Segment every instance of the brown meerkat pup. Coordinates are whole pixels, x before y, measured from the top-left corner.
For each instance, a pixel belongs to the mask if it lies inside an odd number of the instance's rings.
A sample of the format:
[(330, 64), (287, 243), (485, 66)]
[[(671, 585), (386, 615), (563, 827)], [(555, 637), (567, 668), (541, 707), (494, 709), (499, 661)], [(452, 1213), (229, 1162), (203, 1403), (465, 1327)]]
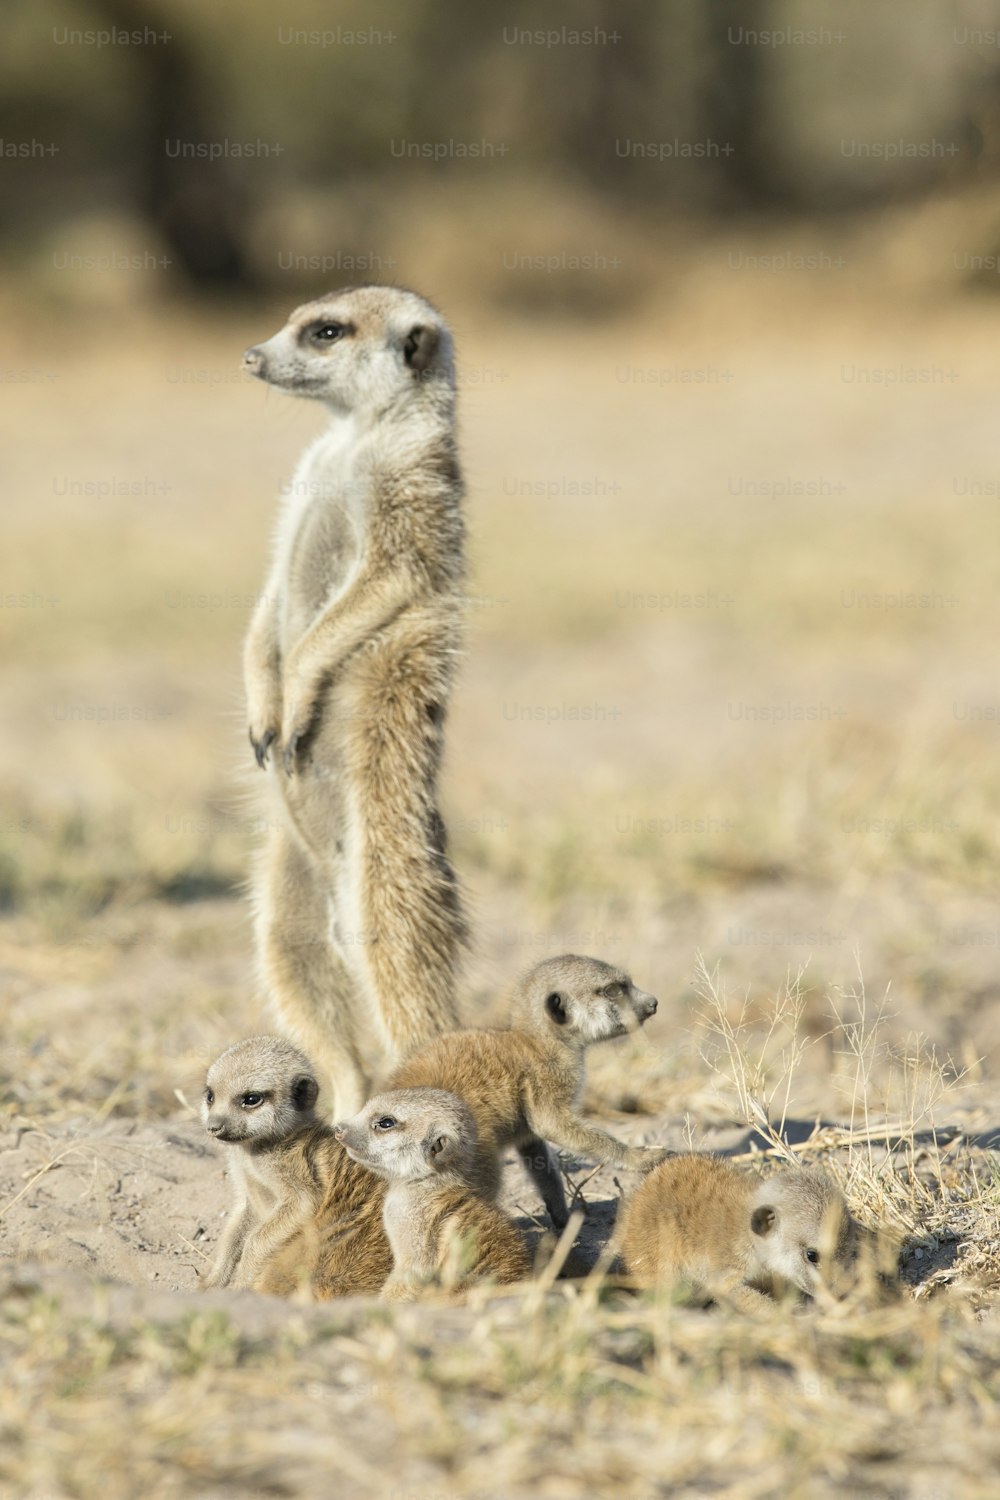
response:
[(443, 1035), (424, 1045), (392, 1072), (388, 1088), (429, 1088), (451, 1091), (467, 1102), (475, 1122), (480, 1173), (486, 1192), (495, 1197), (500, 1178), (500, 1153), (513, 1145), (541, 1195), (554, 1225), (561, 1230), (569, 1220), (561, 1180), (545, 1141), (614, 1166), (647, 1171), (673, 1153), (657, 1148), (632, 1147), (578, 1117), (586, 1047), (637, 1030), (657, 1009), (657, 999), (635, 987), (624, 970), (594, 958), (566, 955), (541, 962), (522, 977), (514, 992), (509, 1028), (465, 1030)]
[(361, 1112), (335, 1129), (353, 1160), (385, 1177), (388, 1184), (383, 1208), (384, 1226), (393, 1254), (393, 1270), (381, 1293), (386, 1300), (409, 1300), (431, 1284), (458, 1291), (481, 1279), (503, 1284), (527, 1279), (531, 1268), (526, 1246), (510, 1218), (480, 1194), (475, 1121), (466, 1103), (454, 1094), (437, 1089), (415, 1088), (386, 1092), (369, 1101)]
[(379, 1291), (392, 1270), (392, 1254), (383, 1224), (384, 1179), (352, 1159), (338, 1141), (325, 1165), (326, 1185), (320, 1201), (264, 1266), (254, 1286), (259, 1291), (285, 1297), (304, 1291), (317, 1301)]
[(206, 1288), (232, 1286), (287, 1295), (307, 1280), (321, 1259), (322, 1245), (315, 1244), (310, 1229), (326, 1199), (332, 1195), (337, 1202), (336, 1230), (339, 1279), (328, 1295), (377, 1290), (391, 1270), (391, 1255), (380, 1220), (384, 1185), (378, 1177), (350, 1160), (328, 1124), (318, 1121), (315, 1110), (319, 1089), (309, 1059), (281, 1038), (259, 1035), (229, 1047), (209, 1069), (201, 1113), (210, 1135), (230, 1147), (229, 1170), (236, 1197), (211, 1270), (203, 1283)]
[(346, 288), (296, 309), (282, 331), (244, 354), (245, 369), (283, 392), (322, 402), (329, 426), (303, 454), (279, 516), (271, 571), (245, 640), (244, 663), (250, 738), (259, 765), (268, 765), (273, 827), (257, 872), (258, 948), (264, 980), (285, 1026), (332, 1079), (335, 1119), (358, 1110), (369, 1092), (360, 1046), (372, 1030), (387, 1061), (459, 1022), (454, 993), (457, 966), (466, 931), (436, 792), (447, 703), (461, 643), (464, 597), (462, 486), (455, 432), (455, 377), (451, 336), (439, 313), (420, 296), (390, 286)]
[(847, 1289), (854, 1278), (858, 1257), (869, 1233), (853, 1219), (840, 1189), (818, 1169), (787, 1166), (765, 1180), (714, 1157), (689, 1155), (664, 1162), (646, 1177), (625, 1205), (614, 1237), (627, 1275), (641, 1287), (649, 1288), (679, 1280), (690, 1282), (710, 1296), (718, 1291), (749, 1310), (792, 1288), (813, 1296), (821, 1285), (837, 1295)]

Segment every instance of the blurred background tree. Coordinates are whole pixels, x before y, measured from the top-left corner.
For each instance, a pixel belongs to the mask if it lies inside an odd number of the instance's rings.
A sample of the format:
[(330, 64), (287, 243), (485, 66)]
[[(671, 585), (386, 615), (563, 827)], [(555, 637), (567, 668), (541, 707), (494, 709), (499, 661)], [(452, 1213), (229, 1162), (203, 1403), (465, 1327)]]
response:
[[(0, 132), (4, 140), (3, 246), (28, 273), (41, 247), (78, 241), (80, 229), (104, 215), (131, 244), (161, 246), (174, 268), (173, 284), (215, 292), (285, 283), (301, 259), (303, 281), (316, 282), (312, 258), (337, 254), (345, 261), (395, 246), (457, 200), (476, 244), (484, 223), (514, 227), (558, 209), (593, 230), (629, 224), (655, 233), (749, 215), (788, 218), (854, 212), (995, 174), (994, 125), (1000, 91), (1000, 0), (806, 0), (582, 0), (570, 8), (514, 0), (499, 9), (451, 0), (298, 0), (286, 7), (245, 0), (7, 0), (2, 22)], [(52, 154), (17, 155), (33, 141)]]

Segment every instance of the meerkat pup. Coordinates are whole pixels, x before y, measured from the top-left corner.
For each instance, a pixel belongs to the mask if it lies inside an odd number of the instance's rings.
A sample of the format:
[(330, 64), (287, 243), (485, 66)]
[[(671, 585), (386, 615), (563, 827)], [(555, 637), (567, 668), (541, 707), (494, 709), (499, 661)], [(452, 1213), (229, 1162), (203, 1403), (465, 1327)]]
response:
[(201, 1113), (209, 1135), (230, 1147), (228, 1167), (236, 1197), (211, 1270), (203, 1284), (207, 1287), (253, 1287), (270, 1258), (313, 1212), (323, 1196), (331, 1153), (339, 1151), (330, 1127), (317, 1120), (315, 1108), (319, 1090), (309, 1059), (288, 1043), (273, 1036), (256, 1036), (228, 1048), (209, 1068)]
[(565, 1228), (568, 1216), (560, 1174), (544, 1141), (618, 1167), (647, 1170), (673, 1153), (661, 1149), (629, 1146), (578, 1116), (584, 1076), (584, 1053), (588, 1046), (637, 1030), (657, 1009), (657, 999), (637, 988), (624, 970), (594, 958), (566, 955), (538, 963), (517, 984), (512, 1001), (511, 1025), (503, 1029), (463, 1030), (444, 1035), (424, 1045), (394, 1071), (387, 1086), (393, 1089), (426, 1088), (455, 1092), (467, 1103), (475, 1123), (480, 1176), (486, 1192), (495, 1197), (500, 1181), (500, 1152), (514, 1146), (536, 1186), (556, 1228)]
[(465, 1102), (453, 1093), (436, 1089), (415, 1088), (392, 1091), (374, 1097), (358, 1115), (336, 1127), (336, 1135), (353, 1159), (388, 1179), (384, 1205), (384, 1225), (393, 1255), (393, 1270), (381, 1293), (386, 1300), (408, 1300), (433, 1283), (455, 1291), (483, 1278), (502, 1284), (526, 1279), (531, 1272), (526, 1246), (510, 1218), (479, 1194), (481, 1172), (477, 1156), (475, 1119)]
[(282, 330), (244, 355), (244, 368), (278, 390), (324, 404), (329, 425), (302, 456), (279, 517), (271, 571), (245, 640), (244, 665), (250, 739), (258, 764), (269, 769), (272, 829), (257, 872), (258, 948), (264, 979), (284, 1024), (333, 1082), (335, 1119), (356, 1112), (369, 1093), (360, 1043), (372, 1029), (386, 1060), (459, 1023), (454, 992), (458, 959), (466, 931), (436, 794), (446, 709), (462, 636), (464, 562), (461, 478), (455, 432), (455, 378), (451, 335), (438, 312), (420, 296), (390, 286), (344, 289), (296, 309)]
[(647, 1176), (627, 1203), (615, 1238), (627, 1276), (646, 1289), (677, 1280), (690, 1282), (710, 1295), (719, 1291), (746, 1308), (762, 1305), (768, 1295), (779, 1296), (792, 1287), (812, 1296), (821, 1285), (838, 1294), (850, 1285), (866, 1231), (854, 1220), (838, 1187), (819, 1170), (787, 1166), (764, 1181), (719, 1159), (705, 1156), (682, 1156), (663, 1163)]

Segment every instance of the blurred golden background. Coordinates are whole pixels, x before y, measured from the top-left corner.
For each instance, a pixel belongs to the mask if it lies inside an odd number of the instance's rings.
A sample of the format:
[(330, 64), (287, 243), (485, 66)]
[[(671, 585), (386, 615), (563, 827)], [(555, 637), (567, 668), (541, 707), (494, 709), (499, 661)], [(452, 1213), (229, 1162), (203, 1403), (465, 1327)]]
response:
[[(32, 1500), (173, 1500), (335, 1493), (344, 1500), (571, 1500), (578, 1495), (987, 1500), (997, 1489), (996, 1291), (1000, 1284), (997, 1085), (1000, 546), (1000, 0), (579, 0), (573, 7), (424, 0), (7, 0), (0, 18), (0, 383), (3, 387), (0, 802), (0, 1491)], [(206, 1064), (234, 1039), (274, 1026), (254, 976), (246, 870), (262, 832), (240, 680), (240, 643), (263, 576), (280, 492), (324, 414), (243, 377), (240, 356), (317, 293), (367, 280), (407, 283), (438, 303), (456, 331), (470, 552), (468, 649), (449, 723), (442, 804), (475, 930), (463, 991), (469, 1020), (483, 1021), (515, 969), (569, 948), (621, 961), (661, 1005), (641, 1035), (594, 1052), (583, 1103), (623, 1138), (742, 1153), (783, 1136), (839, 1177), (861, 1217), (906, 1235), (901, 1299), (757, 1320), (559, 1286), (471, 1307), (307, 1306), (195, 1292), (223, 1218), (222, 1164), (196, 1117)], [(569, 1160), (595, 1255), (627, 1180)], [(504, 1201), (524, 1219), (533, 1202), (515, 1170)]]

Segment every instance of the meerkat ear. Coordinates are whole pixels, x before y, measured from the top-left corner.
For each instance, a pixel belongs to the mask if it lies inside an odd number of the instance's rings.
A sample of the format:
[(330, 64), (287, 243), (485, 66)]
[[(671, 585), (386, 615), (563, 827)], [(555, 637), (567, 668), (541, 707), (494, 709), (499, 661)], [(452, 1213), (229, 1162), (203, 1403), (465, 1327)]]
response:
[(432, 1130), (430, 1134), (425, 1138), (424, 1145), (425, 1156), (435, 1170), (440, 1170), (449, 1165), (455, 1154), (458, 1143), (456, 1137), (444, 1131)]
[(295, 1080), (292, 1087), (292, 1103), (297, 1110), (304, 1111), (310, 1109), (315, 1105), (319, 1091), (318, 1085), (315, 1079), (307, 1075), (302, 1075)]
[(775, 1227), (777, 1220), (777, 1213), (773, 1207), (766, 1205), (761, 1205), (754, 1210), (751, 1217), (751, 1229), (754, 1234), (761, 1237), (766, 1237)]
[(546, 1012), (557, 1025), (564, 1025), (568, 1019), (568, 1013), (564, 996), (555, 992), (549, 994), (544, 1002)]
[(424, 325), (416, 325), (410, 329), (404, 343), (403, 350), (404, 360), (407, 366), (417, 373), (422, 373), (431, 362), (437, 350), (440, 339), (439, 331), (435, 328)]

